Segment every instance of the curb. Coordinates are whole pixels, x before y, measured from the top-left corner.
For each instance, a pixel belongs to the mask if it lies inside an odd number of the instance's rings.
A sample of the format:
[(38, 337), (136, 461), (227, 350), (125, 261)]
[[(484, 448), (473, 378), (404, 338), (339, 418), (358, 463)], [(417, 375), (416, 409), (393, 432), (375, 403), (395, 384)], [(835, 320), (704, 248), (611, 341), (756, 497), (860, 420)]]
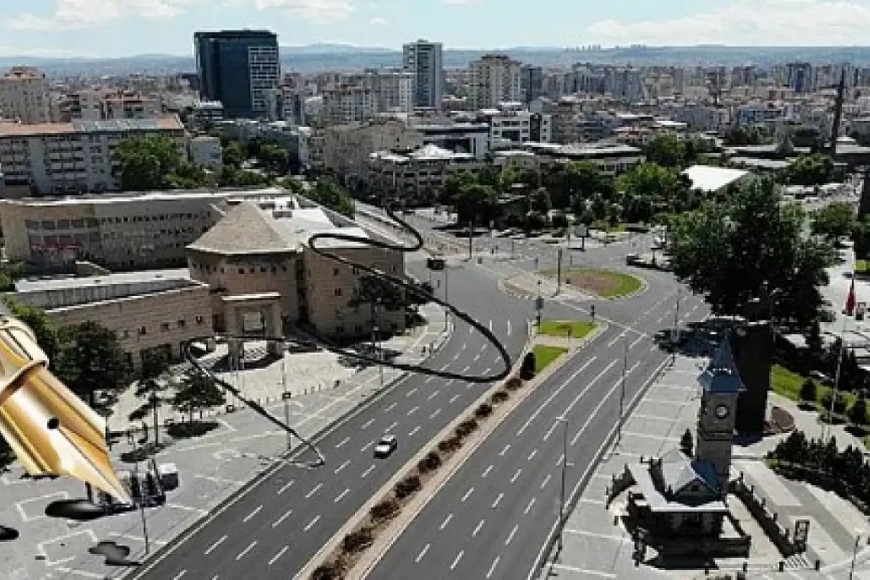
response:
[[(118, 571), (118, 575), (108, 574), (106, 578), (142, 578), (149, 572), (148, 567), (159, 562), (181, 544), (194, 535), (211, 520), (233, 505), (237, 501), (286, 465), (286, 462), (295, 458), (305, 452), (305, 445), (299, 444), (293, 448), (280, 454), (280, 458), (256, 473), (254, 477), (229, 495), (218, 505), (208, 510), (206, 514), (199, 518), (143, 561), (137, 569), (126, 569)], [(336, 428), (355, 415), (387, 395), (412, 374), (404, 370), (382, 388), (374, 391), (368, 396), (359, 401), (340, 415), (306, 438), (314, 444), (318, 443)], [(453, 335), (453, 325), (451, 320), (447, 333), (442, 333), (444, 338), (433, 353), (441, 349)], [(420, 363), (427, 361), (428, 357)]]
[[(502, 381), (484, 393), (459, 414), (454, 420), (449, 423), (436, 435), (422, 446), (420, 450), (402, 466), (395, 473), (379, 490), (372, 494), (370, 498), (354, 515), (347, 519), (345, 523), (321, 548), (306, 564), (299, 573), (295, 575), (293, 580), (301, 580), (309, 577), (316, 568), (324, 563), (327, 559), (338, 547), (345, 536), (363, 522), (368, 515), (371, 508), (378, 503), (393, 489), (397, 482), (404, 478), (431, 449), (433, 442), (439, 441), (452, 432), (466, 418), (466, 414), (478, 405), (488, 400), (491, 394), (504, 386)], [(514, 374), (521, 364), (523, 358), (532, 345), (532, 324), (528, 324), (526, 344), (517, 362), (511, 370), (510, 377)], [(415, 497), (422, 495), (422, 488)], [(349, 577), (353, 579), (352, 569)], [(358, 561), (354, 569), (361, 563)]]
[[(584, 337), (583, 342), (570, 350), (555, 363), (550, 365), (522, 388), (511, 400), (511, 404), (502, 407), (500, 414), (487, 421), (486, 426), (475, 434), (473, 440), (450, 458), (447, 469), (429, 481), (406, 507), (405, 515), (392, 521), (385, 531), (390, 536), (384, 537), (380, 549), (371, 549), (349, 572), (349, 580), (363, 580), (368, 576), (400, 537), (444, 486), (448, 484), (478, 449), (499, 427), (508, 418), (538, 389), (561, 368), (577, 355), (606, 329), (607, 325), (603, 323), (598, 331)], [(503, 387), (501, 383), (488, 391), (435, 438), (440, 441), (449, 434), (455, 426), (468, 418), (467, 413), (478, 405), (489, 400), (493, 393)], [(534, 326), (530, 324), (529, 340), (522, 356), (534, 348)], [(405, 466), (404, 474), (417, 463), (413, 463)]]

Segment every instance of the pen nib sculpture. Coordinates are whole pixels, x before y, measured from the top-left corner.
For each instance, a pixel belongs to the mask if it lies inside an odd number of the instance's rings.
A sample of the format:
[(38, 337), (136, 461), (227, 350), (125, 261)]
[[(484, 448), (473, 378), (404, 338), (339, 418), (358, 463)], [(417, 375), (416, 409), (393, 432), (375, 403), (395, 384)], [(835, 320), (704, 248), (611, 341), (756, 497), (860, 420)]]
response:
[(48, 370), (48, 358), (38, 345), (32, 330), (17, 319), (0, 314), (0, 431), (29, 475), (36, 477), (66, 475), (92, 485), (123, 502), (130, 502), (129, 497), (110, 462), (104, 436), (105, 421), (73, 393)]

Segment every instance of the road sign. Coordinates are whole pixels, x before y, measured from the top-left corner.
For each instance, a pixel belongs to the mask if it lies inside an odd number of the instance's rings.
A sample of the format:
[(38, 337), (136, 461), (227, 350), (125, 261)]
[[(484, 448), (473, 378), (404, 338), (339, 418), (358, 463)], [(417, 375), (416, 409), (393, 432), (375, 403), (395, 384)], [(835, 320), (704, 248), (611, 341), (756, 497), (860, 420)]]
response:
[(798, 520), (795, 522), (794, 543), (804, 545), (808, 538), (808, 532), (810, 525), (810, 521), (805, 519), (801, 520)]
[(588, 227), (584, 224), (579, 224), (575, 229), (576, 235), (577, 237), (586, 238), (588, 235)]

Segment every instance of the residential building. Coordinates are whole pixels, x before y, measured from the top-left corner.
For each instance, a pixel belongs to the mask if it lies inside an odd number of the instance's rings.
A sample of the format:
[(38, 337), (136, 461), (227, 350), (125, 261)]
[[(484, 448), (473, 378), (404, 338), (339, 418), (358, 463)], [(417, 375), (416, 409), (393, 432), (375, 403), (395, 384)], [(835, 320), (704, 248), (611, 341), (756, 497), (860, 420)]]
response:
[(365, 178), (369, 158), (372, 153), (387, 150), (396, 150), (407, 151), (420, 148), (424, 145), (424, 138), (421, 132), (401, 121), (390, 119), (380, 119), (367, 123), (357, 123), (327, 127), (324, 133), (323, 144), (323, 166), (327, 171), (331, 171), (348, 179)]
[(344, 124), (367, 121), (373, 118), (378, 112), (376, 96), (372, 89), (360, 86), (350, 86), (344, 85), (324, 91), (323, 96), (323, 111), (321, 119), (328, 124)]
[(219, 138), (206, 135), (202, 135), (193, 138), (189, 141), (188, 150), (191, 163), (202, 166), (211, 170), (219, 170), (223, 164), (223, 150)]
[(305, 101), (306, 98), (304, 90), (288, 85), (281, 85), (266, 92), (267, 110), (267, 118), (271, 121), (285, 121), (298, 126), (306, 124), (307, 120)]
[(372, 70), (367, 72), (363, 80), (365, 85), (373, 90), (377, 103), (377, 111), (392, 113), (411, 113), (415, 107), (414, 90), (415, 75), (411, 72), (388, 70)]
[(267, 116), (266, 92), (279, 84), (280, 78), (279, 50), (275, 33), (265, 31), (241, 30), (239, 31), (197, 32), (194, 36), (197, 70), (200, 80), (200, 96), (204, 100), (221, 102), (228, 117), (243, 117), (251, 118)]
[(210, 127), (224, 120), (225, 114), (223, 105), (217, 101), (199, 101), (193, 104), (190, 115), (191, 120), (196, 126), (203, 127)]
[(603, 173), (615, 176), (627, 171), (636, 165), (645, 161), (645, 157), (641, 149), (632, 146), (602, 143), (562, 145), (530, 142), (521, 146), (524, 150), (534, 152), (538, 157), (541, 166), (574, 161), (588, 161), (597, 165)]
[(11, 197), (25, 197), (32, 194), (43, 195), (112, 191), (120, 187), (114, 151), (123, 140), (135, 135), (161, 134), (175, 139), (183, 151), (185, 131), (178, 117), (173, 115), (152, 119), (129, 119), (94, 121), (75, 120), (69, 123), (52, 123), (28, 125), (11, 123), (0, 124), (0, 159), (6, 174), (7, 195)]
[(49, 85), (45, 74), (32, 67), (14, 67), (0, 78), (0, 117), (13, 121), (28, 124), (39, 124), (51, 122), (50, 111)]
[(184, 191), (112, 194), (58, 198), (0, 199), (0, 226), (3, 230), (6, 256), (10, 261), (23, 261), (47, 269), (69, 269), (76, 260), (87, 260), (113, 270), (138, 270), (154, 268), (179, 267), (185, 265), (185, 247), (218, 222), (227, 208), (228, 200), (281, 194), (283, 190), (276, 188), (250, 190)]
[(537, 99), (543, 95), (543, 71), (542, 67), (530, 65), (523, 65), (521, 69), (521, 89), (524, 103), (528, 104)]
[[(366, 239), (368, 234), (350, 220), (320, 207), (301, 197), (285, 194), (245, 200), (231, 208), (223, 219), (188, 247), (188, 264), (192, 278), (209, 285), (211, 292), (210, 302), (214, 326), (219, 330), (226, 328), (237, 304), (267, 295), (274, 297), (280, 307), (280, 318), (287, 324), (308, 326), (320, 334), (335, 338), (370, 337), (374, 326), (386, 331), (403, 332), (405, 319), (404, 311), (391, 311), (354, 304), (353, 298), (363, 276), (362, 270), (338, 263), (311, 250), (309, 240), (312, 235), (320, 233), (337, 233)], [(342, 257), (404, 278), (404, 255), (400, 252), (371, 247), (360, 242), (329, 241), (330, 251)]]
[(413, 81), (414, 107), (423, 108), (440, 109), (444, 91), (443, 48), (442, 43), (434, 43), (422, 39), (403, 46), (403, 69), (413, 74)]
[(379, 151), (370, 155), (368, 186), (379, 194), (408, 201), (431, 201), (444, 184), (447, 179), (458, 174), (469, 173), (481, 168), (483, 163), (468, 153), (457, 153), (429, 144), (417, 150), (404, 154), (387, 151)]
[(96, 121), (104, 118), (103, 92), (95, 89), (84, 89), (79, 91), (68, 93), (62, 96), (58, 106), (58, 115), (55, 120), (59, 122), (70, 122), (74, 120)]
[(491, 109), (481, 109), (480, 116), (490, 125), (490, 142), (492, 147), (522, 143), (530, 141), (543, 142), (549, 142), (551, 137), (551, 130), (550, 115), (532, 113), (523, 109), (521, 103), (502, 103), (500, 107)]
[(19, 281), (16, 285), (16, 292), (11, 294), (16, 301), (45, 310), (50, 319), (59, 327), (75, 325), (90, 321), (97, 322), (115, 333), (128, 364), (134, 371), (140, 368), (144, 354), (157, 349), (164, 350), (174, 362), (181, 359), (183, 346), (191, 340), (207, 338), (213, 335), (209, 285), (190, 279), (188, 271), (184, 269), (128, 273), (117, 273), (93, 277)]
[(787, 86), (793, 89), (797, 94), (810, 93), (813, 89), (813, 68), (811, 64), (806, 62), (794, 62), (786, 65), (788, 78), (787, 81)]
[(512, 60), (508, 55), (487, 54), (480, 59), (469, 64), (471, 79), (469, 87), (472, 105), (475, 109), (494, 108), (505, 102), (517, 102), (522, 101), (521, 77), (522, 63)]
[(157, 99), (146, 97), (137, 93), (126, 91), (120, 91), (116, 93), (108, 95), (104, 98), (103, 103), (104, 109), (103, 114), (103, 118), (108, 119), (145, 119), (159, 117), (162, 111), (160, 103)]
[(469, 153), (479, 160), (484, 159), (490, 151), (490, 133), (491, 129), (489, 123), (463, 122), (458, 122), (447, 120), (415, 120), (410, 121), (414, 130), (422, 134), (424, 144), (432, 144), (446, 150), (458, 153)]

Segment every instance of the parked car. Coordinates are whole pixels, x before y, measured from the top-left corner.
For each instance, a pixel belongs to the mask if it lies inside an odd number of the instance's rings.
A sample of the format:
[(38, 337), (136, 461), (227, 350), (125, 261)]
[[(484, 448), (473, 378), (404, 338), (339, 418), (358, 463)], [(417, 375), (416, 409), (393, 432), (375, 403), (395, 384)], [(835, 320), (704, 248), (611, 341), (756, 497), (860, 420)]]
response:
[(392, 435), (383, 435), (374, 449), (374, 457), (379, 458), (385, 458), (392, 454), (397, 448), (398, 443), (396, 437)]

